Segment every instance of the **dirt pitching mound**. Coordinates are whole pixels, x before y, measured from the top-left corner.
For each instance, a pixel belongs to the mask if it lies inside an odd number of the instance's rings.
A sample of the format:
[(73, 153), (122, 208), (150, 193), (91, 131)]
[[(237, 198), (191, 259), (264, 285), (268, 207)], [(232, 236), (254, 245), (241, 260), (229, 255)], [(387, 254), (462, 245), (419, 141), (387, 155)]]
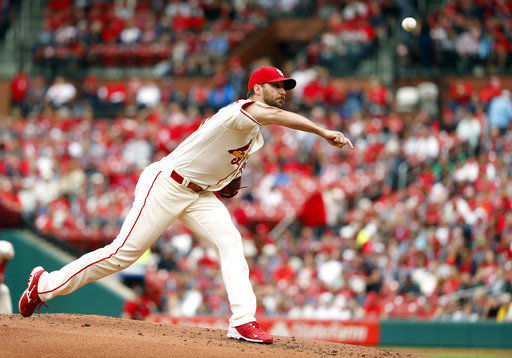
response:
[(229, 357), (238, 358), (242, 355), (246, 357), (326, 357), (330, 356), (351, 357), (416, 357), (415, 355), (387, 350), (318, 341), (279, 337), (274, 337), (274, 343), (270, 345), (257, 344), (228, 339), (225, 331), (220, 330), (181, 326), (92, 315), (42, 314), (27, 318), (16, 315), (0, 315), (0, 357), (160, 357)]

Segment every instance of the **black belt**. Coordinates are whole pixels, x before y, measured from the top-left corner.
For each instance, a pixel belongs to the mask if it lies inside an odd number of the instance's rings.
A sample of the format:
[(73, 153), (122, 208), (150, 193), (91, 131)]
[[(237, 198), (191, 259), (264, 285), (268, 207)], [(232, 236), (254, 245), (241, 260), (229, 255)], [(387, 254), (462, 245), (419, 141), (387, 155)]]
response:
[[(183, 184), (186, 180), (180, 175), (175, 171), (173, 170), (170, 177), (180, 184)], [(203, 188), (196, 184), (190, 181), (189, 180), (187, 185), (186, 183), (186, 186), (195, 192), (199, 192), (203, 190)]]

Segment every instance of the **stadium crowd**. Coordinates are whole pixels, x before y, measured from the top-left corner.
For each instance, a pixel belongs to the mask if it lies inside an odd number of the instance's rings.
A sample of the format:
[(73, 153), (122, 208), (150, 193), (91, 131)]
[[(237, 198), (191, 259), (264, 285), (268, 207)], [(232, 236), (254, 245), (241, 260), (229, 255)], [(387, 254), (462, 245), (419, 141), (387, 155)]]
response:
[(313, 1), (272, 1), (264, 0), (231, 2), (198, 0), (194, 1), (107, 0), (93, 1), (52, 0), (48, 2), (43, 24), (34, 45), (34, 61), (57, 72), (66, 69), (71, 73), (78, 67), (92, 65), (137, 67), (144, 66), (153, 66), (160, 75), (209, 75), (215, 72), (215, 66), (227, 58), (228, 52), (250, 35), (265, 27), (274, 18), (316, 17), (325, 20), (327, 26), (307, 47), (303, 56), (308, 65), (321, 65), (333, 72), (340, 67), (338, 63), (346, 58), (348, 68), (356, 68), (363, 59), (369, 58), (374, 54), (378, 37), (386, 33), (399, 13), (408, 11), (401, 2), (389, 1), (366, 1), (342, 2), (333, 0)]
[(314, 1), (269, 1), (265, 0), (228, 2), (199, 0), (195, 1), (106, 0), (96, 1), (52, 0), (48, 2), (44, 21), (33, 48), (35, 62), (58, 72), (67, 69), (70, 73), (80, 66), (98, 65), (107, 66), (153, 66), (158, 75), (210, 75), (215, 73), (215, 66), (228, 57), (229, 51), (277, 17), (315, 17), (325, 21), (326, 26), (298, 55), (309, 66), (318, 65), (328, 68), (332, 74), (341, 75), (358, 67), (364, 60), (377, 55), (378, 41), (400, 37), (396, 52), (400, 69), (406, 71), (411, 68), (438, 69), (448, 73), (504, 73), (511, 63), (511, 27), (512, 7), (509, 2), (497, 0), (490, 1), (460, 0), (447, 2), (434, 9), (420, 19), (420, 25), (412, 32), (397, 31), (398, 19), (419, 14), (418, 4), (401, 1), (380, 1), (368, 0), (341, 2), (332, 0)]
[(447, 73), (470, 73), (476, 70), (482, 73), (496, 73), (503, 74), (510, 68), (512, 47), (511, 43), (512, 29), (511, 25), (512, 13), (512, 6), (510, 2), (497, 0), (489, 1), (467, 0), (447, 1), (443, 6), (430, 13), (421, 20), (420, 26), (412, 33), (400, 32), (401, 42), (397, 48), (397, 53), (401, 62), (401, 66), (406, 68), (412, 65), (419, 65), (425, 68), (435, 67)]
[[(244, 237), (245, 250), (263, 314), (307, 318), (416, 317), (425, 319), (468, 320), (490, 317), (511, 320), (512, 227), (510, 174), (512, 137), (510, 129), (511, 105), (510, 95), (494, 77), (478, 94), (467, 82), (455, 83), (445, 107), (437, 108), (432, 83), (392, 90), (375, 80), (349, 84), (332, 79), (326, 69), (288, 65), (287, 71), (300, 81), (287, 106), (326, 126), (348, 133), (357, 150), (337, 152), (311, 135), (275, 127), (264, 128), (265, 146), (250, 159), (243, 181), (251, 189), (226, 202)], [(14, 111), (0, 126), (1, 150), (0, 166), (2, 203), (22, 212), (38, 231), (66, 240), (85, 251), (103, 245), (115, 236), (131, 202), (136, 179), (145, 165), (166, 155), (216, 109), (244, 95), (243, 86), (247, 74), (241, 69), (216, 76), (210, 88), (191, 88), (187, 94), (176, 91), (171, 81), (131, 80), (124, 83), (99, 83), (93, 76), (78, 84), (59, 77), (49, 84), (42, 78), (30, 78), (21, 72), (12, 82)], [(183, 225), (175, 224), (125, 276), (143, 287), (142, 296), (126, 305), (127, 314), (140, 318), (157, 311), (178, 315), (212, 314), (227, 315), (229, 309), (214, 251), (195, 239)]]
[(325, 66), (332, 74), (340, 74), (340, 70), (351, 71), (359, 66), (362, 60), (369, 58), (376, 52), (378, 38), (383, 36), (391, 26), (400, 11), (398, 2), (359, 1), (339, 3), (327, 1), (317, 7), (317, 16), (324, 20), (327, 24), (324, 30), (319, 34), (315, 40), (309, 43), (303, 57), (308, 66), (317, 65)]
[(191, 1), (139, 1), (121, 0), (87, 1), (53, 0), (48, 2), (47, 13), (34, 46), (34, 61), (50, 67), (57, 68), (64, 65), (68, 68), (74, 69), (78, 66), (96, 64), (107, 66), (148, 66), (160, 64), (166, 74), (212, 74), (214, 63), (225, 58), (230, 49), (242, 41), (247, 35), (268, 22), (264, 8), (233, 4), (229, 2)]
[(111, 66), (157, 66), (160, 74), (208, 75), (213, 73), (215, 65), (226, 58), (229, 51), (255, 31), (264, 27), (272, 16), (299, 16), (311, 13), (314, 4), (304, 3), (294, 1), (277, 3), (266, 1), (245, 2), (207, 1), (202, 0), (192, 1), (171, 0), (167, 1), (133, 0), (110, 0), (92, 1), (52, 0), (48, 2), (43, 24), (34, 45), (34, 62), (56, 69), (66, 68), (72, 70), (80, 66), (96, 65)]

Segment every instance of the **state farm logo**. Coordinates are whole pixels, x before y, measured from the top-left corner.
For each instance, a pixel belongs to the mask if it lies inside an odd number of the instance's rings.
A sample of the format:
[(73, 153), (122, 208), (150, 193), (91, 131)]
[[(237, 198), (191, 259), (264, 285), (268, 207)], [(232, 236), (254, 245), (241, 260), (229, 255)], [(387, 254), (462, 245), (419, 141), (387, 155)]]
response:
[(296, 322), (291, 325), (290, 330), (295, 336), (303, 338), (311, 338), (325, 340), (331, 340), (343, 342), (365, 342), (368, 338), (368, 327), (364, 326), (359, 326), (339, 324), (334, 323), (329, 325), (323, 324), (312, 324)]
[(252, 141), (252, 139), (249, 143), (242, 147), (236, 149), (228, 150), (228, 152), (236, 157), (231, 160), (231, 164), (235, 165), (239, 165), (242, 160), (250, 158), (248, 157), (250, 156), (244, 153), (249, 149), (249, 148)]

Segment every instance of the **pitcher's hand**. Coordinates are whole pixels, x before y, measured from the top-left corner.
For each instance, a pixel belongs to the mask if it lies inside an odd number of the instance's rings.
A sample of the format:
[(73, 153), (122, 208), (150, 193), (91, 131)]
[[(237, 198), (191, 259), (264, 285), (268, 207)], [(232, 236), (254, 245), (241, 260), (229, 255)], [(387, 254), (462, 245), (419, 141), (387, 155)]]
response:
[(324, 137), (330, 144), (336, 147), (341, 148), (348, 144), (353, 149), (353, 145), (349, 139), (345, 137), (343, 133), (335, 131), (327, 130), (325, 131)]

